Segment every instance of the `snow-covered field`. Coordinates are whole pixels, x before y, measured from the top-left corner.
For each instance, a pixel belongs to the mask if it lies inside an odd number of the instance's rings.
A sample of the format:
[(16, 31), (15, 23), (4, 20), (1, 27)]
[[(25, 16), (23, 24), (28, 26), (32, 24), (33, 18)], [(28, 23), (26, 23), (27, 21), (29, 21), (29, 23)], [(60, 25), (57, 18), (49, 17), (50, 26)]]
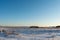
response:
[[(18, 33), (18, 35), (10, 35), (6, 36), (4, 33), (0, 33), (0, 40), (60, 40), (60, 30), (56, 29), (55, 31), (55, 29), (51, 30), (45, 29), (15, 29), (16, 33)], [(13, 30), (13, 29), (12, 28), (12, 30)], [(9, 29), (9, 31), (10, 31), (10, 30)]]

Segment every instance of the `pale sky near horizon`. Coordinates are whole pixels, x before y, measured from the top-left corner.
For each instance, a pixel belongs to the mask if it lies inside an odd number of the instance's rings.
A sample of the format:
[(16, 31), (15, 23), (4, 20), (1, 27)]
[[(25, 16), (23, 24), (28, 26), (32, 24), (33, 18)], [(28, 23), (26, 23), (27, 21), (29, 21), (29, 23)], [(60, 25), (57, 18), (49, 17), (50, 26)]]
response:
[(51, 26), (56, 25), (60, 25), (60, 0), (0, 0), (0, 25), (11, 26), (28, 26), (33, 25), (42, 26), (46, 26), (50, 25)]

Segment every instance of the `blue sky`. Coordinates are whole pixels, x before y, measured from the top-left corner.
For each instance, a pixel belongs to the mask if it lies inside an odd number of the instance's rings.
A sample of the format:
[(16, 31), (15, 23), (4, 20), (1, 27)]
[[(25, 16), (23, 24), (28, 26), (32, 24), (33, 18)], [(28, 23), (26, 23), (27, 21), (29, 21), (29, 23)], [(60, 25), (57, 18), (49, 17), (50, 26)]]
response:
[(59, 25), (60, 23), (60, 0), (0, 0), (0, 25), (9, 26), (26, 26), (35, 25), (42, 26), (46, 26), (51, 25), (49, 26), (53, 25), (51, 26), (55, 25)]

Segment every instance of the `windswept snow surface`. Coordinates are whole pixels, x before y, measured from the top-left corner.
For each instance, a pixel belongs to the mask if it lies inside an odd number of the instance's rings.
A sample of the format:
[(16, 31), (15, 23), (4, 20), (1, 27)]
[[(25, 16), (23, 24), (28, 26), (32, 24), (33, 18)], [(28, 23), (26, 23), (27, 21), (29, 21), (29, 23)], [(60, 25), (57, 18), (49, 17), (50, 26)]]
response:
[[(51, 30), (50, 28), (50, 30), (46, 29), (15, 29), (15, 32), (19, 34), (18, 35), (10, 34), (12, 35), (7, 35), (7, 34), (2, 32), (2, 34), (0, 31), (0, 40), (60, 40), (60, 30), (56, 29), (55, 31), (55, 29)], [(13, 32), (13, 29), (12, 30)], [(9, 29), (9, 31), (10, 31), (10, 30)]]

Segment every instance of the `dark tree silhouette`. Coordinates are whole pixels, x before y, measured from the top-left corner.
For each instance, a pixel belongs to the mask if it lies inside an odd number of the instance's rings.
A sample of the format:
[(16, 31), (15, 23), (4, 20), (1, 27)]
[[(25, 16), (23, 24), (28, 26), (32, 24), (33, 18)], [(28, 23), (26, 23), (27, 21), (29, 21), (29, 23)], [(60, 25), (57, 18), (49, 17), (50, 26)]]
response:
[(30, 26), (30, 28), (40, 28), (37, 26)]
[(56, 26), (56, 28), (60, 28), (60, 26)]

